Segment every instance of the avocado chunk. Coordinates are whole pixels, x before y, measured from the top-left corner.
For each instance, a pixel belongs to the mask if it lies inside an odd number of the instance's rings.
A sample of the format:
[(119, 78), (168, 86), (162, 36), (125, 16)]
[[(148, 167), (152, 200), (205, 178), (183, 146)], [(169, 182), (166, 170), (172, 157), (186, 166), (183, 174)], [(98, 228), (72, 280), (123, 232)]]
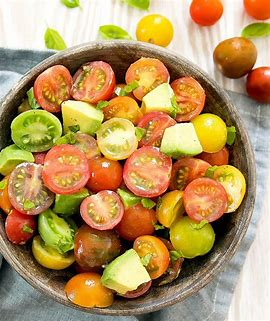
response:
[(106, 267), (104, 271), (101, 279), (101, 283), (106, 287), (114, 290), (120, 294), (125, 294), (126, 292), (135, 290), (142, 284), (147, 282), (151, 280), (151, 279), (147, 271), (141, 262), (140, 257), (134, 249), (130, 249), (120, 256), (114, 260)]
[(70, 100), (62, 102), (62, 111), (64, 130), (65, 134), (69, 131), (69, 127), (72, 126), (79, 125), (80, 129), (80, 132), (87, 134), (94, 135), (100, 127), (104, 117), (102, 111), (96, 109), (95, 106), (85, 102)]
[(86, 188), (82, 188), (81, 190), (73, 194), (63, 195), (65, 194), (56, 194), (55, 200), (55, 204), (53, 210), (55, 213), (60, 214), (67, 216), (68, 216), (79, 213), (79, 211), (80, 205), (83, 200), (90, 195), (87, 189)]
[(34, 162), (34, 157), (31, 152), (26, 151), (21, 149), (14, 144), (3, 149), (0, 153), (0, 173), (4, 176), (10, 174), (17, 165), (24, 162)]
[(151, 91), (143, 97), (141, 111), (145, 114), (152, 112), (157, 111), (163, 112), (168, 114), (172, 114), (174, 106), (173, 105), (172, 100), (174, 97), (174, 93), (169, 83), (163, 83), (155, 88), (155, 89)]
[(160, 151), (169, 156), (173, 158), (177, 158), (181, 156), (194, 156), (200, 154), (203, 150), (198, 138), (194, 127), (192, 123), (179, 123), (175, 125), (166, 129), (163, 136), (161, 144)]

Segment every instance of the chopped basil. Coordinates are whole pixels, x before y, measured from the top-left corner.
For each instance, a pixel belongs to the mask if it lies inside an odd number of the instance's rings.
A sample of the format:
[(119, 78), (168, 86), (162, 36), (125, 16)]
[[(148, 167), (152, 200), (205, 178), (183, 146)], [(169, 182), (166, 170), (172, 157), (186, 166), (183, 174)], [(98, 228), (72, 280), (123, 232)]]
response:
[(24, 224), (22, 229), (23, 231), (23, 232), (31, 234), (35, 231), (26, 224)]
[(204, 176), (209, 178), (213, 178), (215, 170), (219, 167), (217, 166), (210, 166), (205, 173), (205, 174)]
[(230, 126), (232, 127), (227, 127), (227, 143), (230, 147), (234, 142), (236, 137), (236, 130), (235, 126)]
[(172, 118), (176, 118), (177, 113), (179, 112), (179, 108), (176, 100), (176, 96), (175, 95), (171, 98), (172, 110), (170, 114), (170, 115)]
[(202, 228), (207, 224), (208, 224), (208, 221), (207, 220), (203, 220), (199, 223), (191, 223), (192, 228), (198, 230)]
[(135, 128), (135, 133), (138, 141), (140, 141), (144, 138), (146, 133), (146, 129), (138, 127)]
[(31, 201), (28, 199), (26, 199), (23, 204), (24, 211), (25, 210), (30, 210), (34, 208), (35, 206), (35, 204)]
[(71, 131), (70, 131), (65, 135), (56, 140), (55, 145), (70, 144), (72, 145), (76, 143), (76, 140), (75, 133)]
[(156, 231), (158, 230), (162, 230), (166, 228), (162, 225), (155, 223), (153, 223), (153, 225)]
[(144, 208), (151, 209), (154, 207), (155, 207), (156, 203), (150, 199), (148, 198), (142, 198), (141, 200), (141, 204), (142, 204)]
[(63, 50), (67, 48), (65, 42), (57, 30), (53, 29), (48, 27), (45, 33), (44, 38), (46, 47), (49, 49), (59, 50)]
[(141, 263), (144, 265), (142, 266), (147, 266), (149, 263), (153, 255), (154, 254), (148, 253), (146, 255), (141, 258)]
[(65, 5), (65, 6), (69, 8), (73, 8), (80, 7), (80, 0), (61, 0), (61, 3)]
[(143, 10), (147, 10), (149, 9), (151, 0), (124, 0), (124, 2), (130, 6)]
[(250, 24), (243, 29), (241, 35), (246, 38), (255, 38), (269, 36), (270, 34), (270, 23), (262, 22), (258, 23), (254, 23)]
[(139, 87), (139, 83), (136, 81), (134, 81), (128, 84), (123, 88), (120, 91), (119, 96), (126, 96), (132, 92)]
[(133, 206), (137, 204), (141, 201), (141, 197), (136, 196), (130, 192), (122, 189), (117, 189), (117, 192), (121, 199), (126, 209)]
[(70, 129), (68, 130), (74, 133), (78, 132), (79, 130), (80, 132), (80, 126), (78, 125), (75, 125), (67, 127)]
[(3, 179), (0, 183), (0, 190), (4, 190), (6, 188), (8, 180), (7, 182), (7, 179)]
[(99, 33), (103, 39), (122, 39), (131, 40), (132, 38), (128, 33), (127, 31), (118, 26), (114, 25), (104, 25), (99, 27)]
[(171, 261), (174, 262), (178, 260), (178, 259), (182, 257), (182, 255), (178, 252), (174, 250), (173, 250), (169, 252)]
[(99, 101), (96, 107), (96, 109), (101, 110), (109, 105), (109, 102), (107, 101), (101, 101), (103, 100)]
[(34, 94), (33, 87), (31, 87), (27, 92), (28, 101), (29, 105), (31, 108), (32, 109), (36, 109), (40, 108), (40, 106), (37, 102), (34, 96)]

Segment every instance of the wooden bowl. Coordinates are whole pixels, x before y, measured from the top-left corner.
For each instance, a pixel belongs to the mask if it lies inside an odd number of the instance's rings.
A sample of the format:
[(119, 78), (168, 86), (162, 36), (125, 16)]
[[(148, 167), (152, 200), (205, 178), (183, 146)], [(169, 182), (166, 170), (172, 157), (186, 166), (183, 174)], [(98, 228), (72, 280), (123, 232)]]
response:
[(73, 274), (69, 270), (59, 271), (53, 271), (42, 267), (36, 262), (31, 253), (31, 245), (21, 246), (15, 246), (7, 240), (4, 228), (4, 219), (5, 215), (1, 214), (0, 227), (0, 251), (12, 267), (29, 283), (35, 288), (57, 301), (68, 306), (92, 313), (111, 315), (130, 315), (151, 312), (179, 302), (198, 291), (214, 278), (219, 272), (223, 270), (227, 262), (232, 258), (248, 228), (254, 206), (255, 192), (255, 163), (252, 148), (245, 128), (237, 110), (223, 89), (204, 72), (192, 63), (173, 52), (152, 45), (128, 41), (108, 41), (104, 42), (95, 42), (71, 48), (56, 54), (40, 63), (24, 76), (11, 90), (4, 99), (0, 111), (0, 149), (7, 145), (10, 135), (10, 125), (17, 112), (17, 108), (38, 75), (50, 66), (57, 64), (65, 65), (73, 73), (84, 63), (95, 60), (103, 60), (111, 64), (116, 74), (118, 82), (124, 82), (125, 72), (130, 64), (141, 57), (152, 57), (160, 59), (167, 67), (173, 80), (179, 77), (188, 75), (197, 79), (205, 90), (207, 95), (205, 111), (214, 113), (222, 117), (228, 126), (235, 125), (237, 132), (237, 137), (230, 154), (230, 162), (242, 171), (247, 181), (247, 192), (241, 205), (235, 213), (227, 214), (221, 219), (213, 224), (216, 234), (216, 241), (212, 250), (208, 255), (185, 261), (179, 278), (169, 285), (160, 287), (153, 287), (148, 294), (140, 298), (129, 300), (115, 296), (115, 303), (111, 307), (103, 309), (97, 308), (89, 309), (79, 307), (68, 301), (63, 290), (66, 282)]

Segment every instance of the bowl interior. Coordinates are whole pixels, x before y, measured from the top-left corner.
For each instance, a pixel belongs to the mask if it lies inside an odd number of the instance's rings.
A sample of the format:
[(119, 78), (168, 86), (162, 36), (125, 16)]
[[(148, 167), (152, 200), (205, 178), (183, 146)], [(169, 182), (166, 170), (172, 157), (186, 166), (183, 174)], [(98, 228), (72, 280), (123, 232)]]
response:
[[(6, 146), (10, 139), (10, 124), (22, 99), (40, 72), (52, 65), (63, 64), (73, 73), (84, 63), (95, 60), (102, 60), (110, 63), (116, 74), (117, 82), (124, 82), (125, 72), (130, 64), (141, 57), (152, 57), (160, 59), (167, 67), (171, 76), (171, 80), (187, 75), (191, 76), (198, 80), (205, 90), (207, 98), (204, 112), (211, 112), (221, 116), (228, 126), (235, 125), (237, 132), (237, 139), (230, 152), (230, 163), (241, 170), (247, 181), (247, 193), (241, 205), (235, 213), (226, 215), (213, 225), (216, 233), (216, 241), (212, 250), (208, 255), (194, 259), (185, 261), (179, 278), (169, 285), (160, 287), (153, 287), (149, 293), (143, 297), (131, 300), (127, 300), (117, 297), (112, 307), (104, 309), (89, 309), (79, 308), (85, 311), (102, 314), (129, 315), (150, 312), (180, 301), (197, 291), (204, 286), (220, 271), (224, 268), (224, 264), (230, 260), (246, 231), (252, 214), (255, 194), (255, 172), (254, 157), (247, 134), (237, 111), (230, 101), (228, 96), (219, 86), (197, 67), (188, 61), (173, 53), (155, 46), (134, 42), (118, 41), (111, 42), (92, 43), (70, 49), (50, 57), (26, 74), (4, 99), (0, 111), (0, 148)], [(4, 215), (1, 215), (0, 226), (0, 249), (6, 259), (31, 285), (60, 302), (64, 304), (78, 308), (66, 299), (63, 289), (66, 282), (72, 274), (71, 270), (63, 271), (50, 271), (40, 266), (32, 257), (30, 245), (22, 246), (14, 246), (7, 240), (4, 230)]]

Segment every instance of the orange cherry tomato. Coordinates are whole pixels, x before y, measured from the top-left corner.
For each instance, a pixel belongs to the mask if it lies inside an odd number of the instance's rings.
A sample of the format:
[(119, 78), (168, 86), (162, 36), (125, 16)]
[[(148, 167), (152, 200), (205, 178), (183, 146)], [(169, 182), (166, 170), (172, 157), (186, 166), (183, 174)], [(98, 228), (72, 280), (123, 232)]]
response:
[(202, 26), (210, 26), (216, 23), (221, 17), (223, 13), (223, 6), (221, 1), (219, 0), (193, 0), (190, 6), (190, 15), (193, 21), (198, 24)]
[(265, 20), (270, 18), (270, 1), (268, 0), (244, 0), (244, 5), (245, 9), (249, 15), (256, 19), (261, 20)]
[(198, 158), (205, 161), (211, 165), (214, 166), (227, 165), (229, 161), (229, 151), (227, 147), (226, 146), (219, 151), (215, 153), (210, 153), (204, 152), (199, 155), (195, 156)]
[(80, 306), (85, 307), (91, 308), (96, 307), (107, 307), (113, 304), (113, 294), (111, 290), (103, 286), (100, 281), (101, 277), (99, 274), (91, 272), (87, 272), (85, 273), (81, 273), (76, 275), (70, 279), (67, 283), (65, 287), (65, 292), (69, 300), (74, 303)]
[(146, 268), (151, 278), (151, 279), (155, 279), (159, 277), (164, 274), (167, 269), (169, 265), (170, 259), (169, 252), (167, 248), (161, 240), (154, 236), (149, 235), (145, 235), (137, 238), (134, 243), (133, 247), (136, 251), (140, 257), (145, 259), (148, 257), (149, 262), (146, 266)]
[(9, 214), (12, 209), (12, 207), (11, 203), (9, 199), (8, 192), (8, 176), (7, 176), (0, 182), (3, 188), (0, 188), (0, 208), (7, 214)]
[(133, 98), (126, 96), (121, 96), (113, 98), (110, 102), (108, 106), (102, 109), (102, 110), (104, 114), (104, 120), (108, 120), (114, 117), (123, 118), (130, 120), (133, 124), (137, 125), (138, 122), (143, 115), (137, 103)]

